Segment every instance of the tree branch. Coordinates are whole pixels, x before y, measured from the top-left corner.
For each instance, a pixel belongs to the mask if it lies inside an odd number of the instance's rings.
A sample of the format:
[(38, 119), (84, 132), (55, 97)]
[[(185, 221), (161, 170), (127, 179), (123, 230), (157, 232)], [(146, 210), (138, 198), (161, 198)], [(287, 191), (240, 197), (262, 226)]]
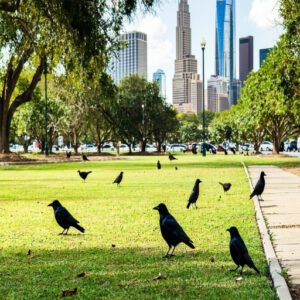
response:
[(20, 4), (20, 0), (11, 1), (7, 0), (2, 0), (4, 1), (0, 1), (0, 10), (10, 12), (14, 12), (18, 10)]

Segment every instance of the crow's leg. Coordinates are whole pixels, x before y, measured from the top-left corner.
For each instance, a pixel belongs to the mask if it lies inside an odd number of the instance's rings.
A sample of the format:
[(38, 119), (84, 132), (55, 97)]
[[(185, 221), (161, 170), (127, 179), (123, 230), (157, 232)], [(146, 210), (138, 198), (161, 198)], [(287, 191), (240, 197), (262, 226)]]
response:
[(59, 235), (63, 235), (65, 230), (67, 229), (62, 229), (64, 230), (60, 233), (59, 234)]
[(163, 258), (169, 258), (169, 253), (171, 249), (171, 246), (169, 246), (169, 248), (166, 254)]
[(263, 200), (261, 195), (258, 196), (259, 201), (265, 201)]
[(196, 209), (198, 209), (196, 202), (194, 204)]
[(240, 266), (238, 265), (236, 268), (231, 270), (233, 272), (237, 271)]
[(175, 247), (174, 245), (172, 251), (169, 255), (169, 257), (176, 256), (172, 253), (174, 253)]
[(243, 271), (243, 267), (245, 266), (242, 266), (242, 268), (240, 272), (240, 275), (242, 275)]

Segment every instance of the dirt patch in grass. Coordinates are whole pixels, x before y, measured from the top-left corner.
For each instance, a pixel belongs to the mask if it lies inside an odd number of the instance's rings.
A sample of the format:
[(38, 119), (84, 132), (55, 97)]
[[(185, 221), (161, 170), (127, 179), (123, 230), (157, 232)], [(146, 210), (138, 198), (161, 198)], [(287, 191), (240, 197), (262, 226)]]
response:
[(291, 157), (285, 154), (260, 154), (258, 155), (257, 156), (257, 157), (264, 158), (289, 158)]
[(36, 159), (30, 158), (29, 158), (25, 156), (15, 153), (12, 153), (8, 154), (0, 154), (0, 162), (20, 162), (33, 161)]

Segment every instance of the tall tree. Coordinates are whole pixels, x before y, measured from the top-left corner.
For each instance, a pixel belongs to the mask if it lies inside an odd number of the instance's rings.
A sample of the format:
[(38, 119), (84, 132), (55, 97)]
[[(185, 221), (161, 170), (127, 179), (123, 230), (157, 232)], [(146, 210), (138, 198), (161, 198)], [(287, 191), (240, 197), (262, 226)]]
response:
[[(62, 64), (66, 70), (71, 69), (78, 64), (87, 68), (91, 59), (97, 60), (99, 69), (104, 71), (112, 51), (121, 46), (118, 37), (125, 17), (130, 17), (140, 3), (146, 9), (152, 7), (154, 0), (116, 0), (112, 6), (110, 1), (102, 0), (89, 1), (81, 0), (26, 0), (5, 0), (0, 2), (0, 44), (1, 52), (6, 54), (0, 79), (2, 92), (0, 98), (0, 152), (9, 152), (9, 135), (11, 122), (14, 114), (18, 107), (31, 100), (34, 90), (42, 76), (47, 57), (50, 68)], [(32, 76), (28, 84), (21, 93), (16, 94), (16, 87), (25, 66), (29, 66), (32, 70)]]

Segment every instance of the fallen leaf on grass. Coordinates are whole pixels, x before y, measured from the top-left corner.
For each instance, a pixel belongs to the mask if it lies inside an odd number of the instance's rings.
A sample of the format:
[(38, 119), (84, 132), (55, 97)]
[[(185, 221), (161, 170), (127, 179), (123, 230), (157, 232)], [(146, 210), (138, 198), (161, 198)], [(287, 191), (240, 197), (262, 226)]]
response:
[(215, 257), (211, 257), (210, 260), (213, 264), (216, 260), (216, 258)]
[(160, 273), (159, 274), (159, 275), (151, 279), (154, 281), (161, 280), (163, 280), (167, 279), (168, 278)]
[(242, 277), (238, 277), (237, 279), (236, 277), (236, 282), (240, 282), (244, 279)]
[(67, 297), (75, 295), (77, 292), (77, 288), (72, 288), (74, 289), (70, 289), (68, 290), (62, 291), (60, 296), (63, 297)]
[(82, 278), (87, 276), (86, 272), (83, 272), (79, 274), (75, 277), (79, 278)]

